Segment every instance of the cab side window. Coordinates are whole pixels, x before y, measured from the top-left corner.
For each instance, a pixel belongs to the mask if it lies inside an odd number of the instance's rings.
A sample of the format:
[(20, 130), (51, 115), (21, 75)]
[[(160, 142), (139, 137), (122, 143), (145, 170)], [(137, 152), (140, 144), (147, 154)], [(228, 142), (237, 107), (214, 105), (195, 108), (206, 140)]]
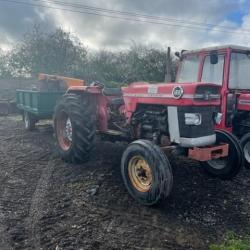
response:
[(249, 81), (250, 77), (250, 57), (248, 54), (238, 53), (232, 53), (231, 56), (230, 64), (229, 83), (229, 88), (232, 89), (249, 89), (250, 87)]
[(222, 85), (223, 79), (224, 59), (225, 61), (224, 55), (218, 55), (218, 61), (216, 64), (212, 64), (210, 60), (210, 56), (206, 56), (205, 59), (203, 67), (202, 76), (202, 77), (201, 81), (204, 82), (209, 83), (213, 83), (218, 85)]

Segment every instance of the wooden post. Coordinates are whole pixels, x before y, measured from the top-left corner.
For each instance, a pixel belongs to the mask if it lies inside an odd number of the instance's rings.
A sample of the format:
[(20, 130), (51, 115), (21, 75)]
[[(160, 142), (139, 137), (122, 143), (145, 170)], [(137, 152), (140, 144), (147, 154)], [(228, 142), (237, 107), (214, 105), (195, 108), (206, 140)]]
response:
[(171, 49), (169, 46), (167, 50), (166, 62), (165, 77), (165, 82), (171, 82), (172, 78), (171, 80)]

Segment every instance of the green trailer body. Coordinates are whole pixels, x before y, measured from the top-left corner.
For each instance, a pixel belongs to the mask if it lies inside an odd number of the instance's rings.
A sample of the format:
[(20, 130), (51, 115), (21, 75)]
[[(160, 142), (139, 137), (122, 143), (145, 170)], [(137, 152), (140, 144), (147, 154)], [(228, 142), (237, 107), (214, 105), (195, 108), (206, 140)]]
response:
[(42, 74), (38, 74), (38, 81), (34, 80), (34, 85), (30, 85), (31, 89), (20, 89), (16, 90), (16, 98), (17, 108), (22, 112), (23, 116), (24, 125), (26, 130), (34, 130), (36, 123), (40, 120), (45, 119), (49, 119), (53, 118), (54, 110), (58, 100), (64, 95), (69, 87), (76, 86), (84, 86), (85, 84), (84, 80), (77, 79), (54, 75)]
[(48, 91), (26, 90), (17, 90), (16, 92), (16, 96), (17, 106), (22, 112), (26, 112), (31, 114), (32, 115), (38, 120), (45, 119), (49, 119), (53, 117), (54, 109), (58, 99), (66, 92), (62, 91)]

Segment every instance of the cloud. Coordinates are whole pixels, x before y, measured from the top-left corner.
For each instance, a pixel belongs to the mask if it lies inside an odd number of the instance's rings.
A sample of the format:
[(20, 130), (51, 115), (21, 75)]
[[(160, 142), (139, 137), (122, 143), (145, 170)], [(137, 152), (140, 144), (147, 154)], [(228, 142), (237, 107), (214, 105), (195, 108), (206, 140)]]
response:
[[(243, 0), (237, 2), (232, 0), (223, 0), (219, 1), (215, 0), (206, 1), (194, 0), (159, 0), (155, 1), (149, 0), (108, 0), (100, 0), (92, 1), (88, 0), (83, 3), (87, 5), (116, 10), (133, 12), (150, 15), (161, 16), (174, 19), (187, 20), (190, 22), (215, 23), (219, 25), (206, 29), (197, 26), (193, 29), (182, 28), (188, 23), (171, 22), (174, 26), (135, 22), (127, 20), (126, 21), (95, 15), (91, 15), (64, 11), (57, 9), (53, 9), (20, 5), (1, 2), (0, 13), (0, 44), (5, 45), (19, 40), (24, 32), (35, 23), (40, 23), (46, 27), (52, 29), (56, 27), (61, 27), (79, 37), (82, 42), (89, 47), (94, 49), (103, 48), (116, 50), (122, 48), (126, 48), (130, 46), (132, 42), (147, 44), (160, 47), (172, 46), (175, 49), (187, 49), (198, 48), (212, 44), (234, 43), (241, 44), (245, 43), (247, 37), (217, 31), (220, 25), (233, 27), (238, 32), (242, 32), (243, 29), (250, 29), (250, 16), (246, 13), (246, 9), (244, 6), (248, 3)], [(42, 3), (48, 7), (67, 8), (47, 3)], [(240, 18), (235, 18), (238, 10), (241, 13)]]
[(13, 4), (15, 3), (0, 2), (0, 41), (1, 47), (5, 47), (7, 48), (13, 46), (13, 44), (22, 39), (23, 34), (29, 30), (35, 23), (41, 23), (45, 27), (49, 27), (52, 29), (56, 27), (56, 24), (51, 16), (47, 15), (43, 16), (43, 12), (41, 12), (35, 7), (30, 7), (25, 5)]

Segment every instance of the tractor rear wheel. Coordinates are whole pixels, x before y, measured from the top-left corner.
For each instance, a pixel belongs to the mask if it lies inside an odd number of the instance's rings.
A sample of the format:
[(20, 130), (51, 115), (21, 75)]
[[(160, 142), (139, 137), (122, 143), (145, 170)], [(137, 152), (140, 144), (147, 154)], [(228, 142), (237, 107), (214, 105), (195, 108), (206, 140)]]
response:
[(244, 164), (246, 168), (250, 169), (250, 133), (248, 133), (244, 135), (241, 139), (242, 140), (240, 140), (244, 155)]
[(216, 144), (225, 143), (229, 144), (229, 152), (227, 157), (216, 159), (201, 163), (206, 173), (210, 175), (211, 176), (219, 178), (223, 180), (227, 180), (231, 179), (237, 175), (242, 167), (243, 163), (243, 154), (242, 149), (239, 143), (237, 138), (233, 135), (227, 132), (219, 130), (216, 130)]
[(32, 116), (29, 112), (25, 111), (24, 110), (23, 116), (23, 120), (25, 129), (29, 131), (31, 131), (35, 129), (35, 125), (37, 121), (34, 116)]
[(149, 141), (145, 140), (137, 140), (129, 145), (123, 154), (121, 162), (121, 171), (124, 183), (128, 191), (133, 198), (139, 202), (145, 205), (153, 205), (157, 203), (161, 200), (169, 196), (171, 192), (173, 184), (173, 178), (172, 169), (170, 164), (166, 156), (160, 148), (156, 145)]
[(57, 146), (60, 154), (63, 160), (67, 162), (76, 163), (86, 162), (89, 158), (94, 146), (96, 130), (96, 118), (95, 103), (91, 100), (89, 95), (80, 96), (73, 94), (65, 94), (61, 99), (56, 106), (55, 110), (54, 119), (54, 127)]

